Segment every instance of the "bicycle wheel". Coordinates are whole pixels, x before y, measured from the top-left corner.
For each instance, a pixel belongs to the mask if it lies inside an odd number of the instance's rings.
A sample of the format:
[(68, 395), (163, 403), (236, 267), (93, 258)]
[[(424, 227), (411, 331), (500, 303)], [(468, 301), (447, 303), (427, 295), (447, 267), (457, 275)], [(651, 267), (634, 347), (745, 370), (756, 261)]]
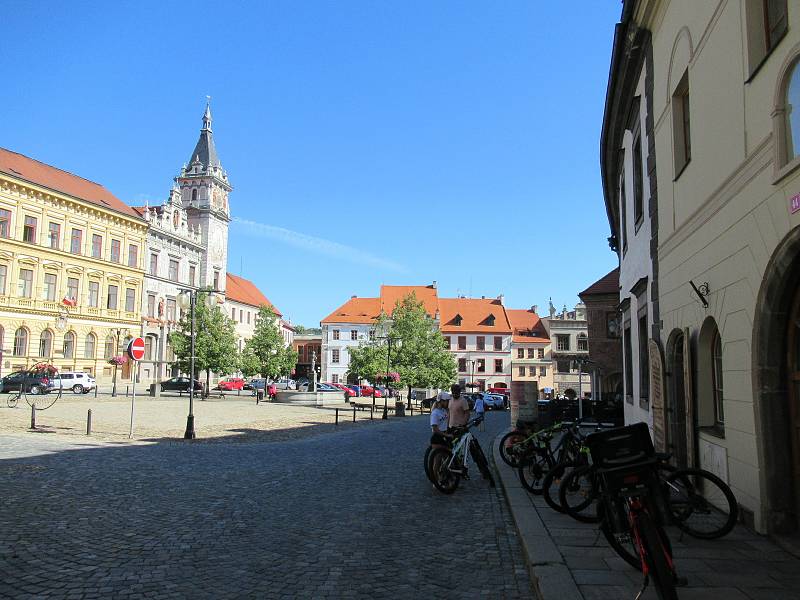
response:
[[(598, 504), (598, 516), (602, 519), (600, 527), (601, 531), (609, 544), (622, 559), (634, 568), (640, 571), (642, 570), (641, 561), (638, 550), (633, 539), (633, 535), (629, 532), (621, 534), (615, 534), (612, 530), (608, 519), (605, 518), (606, 507), (602, 501)], [(659, 526), (657, 529), (662, 537), (662, 542), (672, 556), (672, 549), (671, 542), (663, 529)], [(623, 518), (628, 519), (627, 513)]]
[(573, 470), (562, 479), (558, 492), (559, 503), (566, 513), (578, 521), (586, 523), (599, 523), (601, 519), (597, 512), (597, 504), (598, 496), (594, 473), (590, 465), (584, 465)]
[(431, 475), (430, 464), (430, 456), (432, 452), (433, 448), (432, 446), (428, 446), (425, 452), (424, 457), (424, 468), (426, 476), (433, 484), (433, 480)]
[(738, 505), (731, 489), (716, 475), (701, 469), (682, 469), (669, 474), (665, 480), (670, 511), (675, 524), (678, 528), (692, 536), (701, 539), (716, 539), (729, 533), (735, 525), (738, 518)]
[[(31, 388), (31, 393), (25, 394), (25, 399), (28, 405), (38, 410), (44, 410), (52, 406), (62, 395), (62, 391), (60, 390), (56, 393), (51, 393), (44, 389), (43, 389), (36, 386)], [(33, 392), (35, 388), (37, 391)]]
[(441, 492), (447, 494), (452, 494), (458, 487), (460, 480), (460, 475), (451, 471), (449, 467), (451, 459), (453, 455), (450, 451), (443, 448), (434, 448), (430, 455), (430, 467), (433, 485)]
[(659, 600), (677, 600), (678, 596), (675, 587), (675, 573), (672, 563), (671, 550), (667, 549), (663, 541), (665, 535), (656, 524), (647, 511), (641, 511), (636, 516), (636, 524), (645, 560), (648, 567), (648, 574), (654, 585)]
[(7, 399), (7, 406), (10, 408), (16, 408), (18, 403), (19, 398), (19, 394), (11, 394)]
[(533, 494), (538, 495), (542, 494), (542, 486), (545, 479), (553, 465), (553, 461), (549, 453), (543, 452), (537, 452), (536, 454), (521, 461), (517, 468), (518, 472), (518, 476), (524, 488)]
[(495, 487), (495, 482), (487, 459), (477, 440), (473, 438), (470, 447), (470, 454), (475, 462), (484, 479), (486, 479), (489, 483), (490, 487)]
[(514, 448), (514, 446), (521, 443), (526, 439), (525, 435), (517, 431), (510, 431), (501, 438), (500, 445), (500, 454), (502, 459), (505, 463), (513, 468), (517, 468), (519, 465), (521, 448)]
[(564, 478), (580, 465), (573, 463), (556, 465), (546, 476), (542, 484), (542, 494), (545, 500), (550, 507), (558, 512), (565, 512), (564, 507), (559, 503), (558, 492)]

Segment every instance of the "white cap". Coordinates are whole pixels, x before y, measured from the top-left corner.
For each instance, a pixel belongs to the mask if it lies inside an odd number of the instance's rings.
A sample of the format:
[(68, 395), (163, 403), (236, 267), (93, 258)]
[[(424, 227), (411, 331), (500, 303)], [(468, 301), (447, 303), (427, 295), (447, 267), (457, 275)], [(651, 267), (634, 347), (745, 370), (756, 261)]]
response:
[(448, 400), (452, 399), (452, 395), (450, 392), (444, 391), (440, 391), (437, 397), (438, 400)]

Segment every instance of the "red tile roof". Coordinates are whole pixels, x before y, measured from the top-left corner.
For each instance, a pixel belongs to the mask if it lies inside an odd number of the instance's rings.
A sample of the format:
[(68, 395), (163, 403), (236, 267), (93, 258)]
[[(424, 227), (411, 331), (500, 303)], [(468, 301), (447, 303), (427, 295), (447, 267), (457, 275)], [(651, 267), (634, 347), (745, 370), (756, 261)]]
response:
[[(446, 333), (470, 332), (508, 334), (512, 331), (505, 309), (499, 299), (439, 298), (441, 332)], [(455, 325), (456, 316), (461, 316), (461, 325)], [(489, 324), (490, 316), (494, 316), (494, 325)]]
[(380, 298), (363, 298), (353, 297), (322, 320), (321, 323), (356, 323), (365, 324), (373, 322), (380, 315), (381, 309)]
[(14, 178), (35, 184), (82, 200), (122, 214), (139, 219), (142, 217), (136, 211), (115, 196), (111, 192), (101, 185), (18, 153), (0, 147), (0, 172)]
[(390, 314), (393, 312), (397, 302), (401, 301), (410, 294), (414, 294), (417, 300), (422, 302), (425, 309), (428, 314), (433, 318), (438, 308), (438, 300), (437, 289), (431, 285), (427, 286), (396, 286), (382, 285), (380, 294), (381, 308), (385, 313)]
[(507, 309), (506, 311), (514, 332), (512, 343), (549, 343), (549, 338), (538, 314), (531, 310), (521, 309)]
[(277, 316), (282, 316), (282, 314), (252, 282), (242, 277), (227, 273), (226, 295), (226, 299), (256, 307), (264, 305), (271, 307)]
[(619, 267), (617, 267), (602, 278), (591, 285), (585, 290), (579, 293), (579, 296), (601, 294), (619, 294)]

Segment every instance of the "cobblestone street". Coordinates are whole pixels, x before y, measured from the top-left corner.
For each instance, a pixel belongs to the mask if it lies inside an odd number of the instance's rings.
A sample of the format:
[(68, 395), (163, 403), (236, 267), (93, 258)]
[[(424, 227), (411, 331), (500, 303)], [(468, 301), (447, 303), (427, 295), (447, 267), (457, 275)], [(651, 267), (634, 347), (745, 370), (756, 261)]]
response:
[[(178, 440), (152, 444), (120, 444), (77, 438), (11, 434), (0, 436), (0, 493), (4, 502), (0, 526), (0, 596), (7, 598), (224, 598), (359, 597), (382, 598), (530, 598), (529, 578), (502, 494), (478, 478), (464, 482), (452, 497), (437, 493), (425, 478), (421, 462), (429, 431), (427, 415), (369, 423), (303, 439), (265, 443), (240, 432), (237, 443), (188, 443)], [(495, 433), (508, 425), (508, 413), (490, 414), (480, 440), (487, 453)]]

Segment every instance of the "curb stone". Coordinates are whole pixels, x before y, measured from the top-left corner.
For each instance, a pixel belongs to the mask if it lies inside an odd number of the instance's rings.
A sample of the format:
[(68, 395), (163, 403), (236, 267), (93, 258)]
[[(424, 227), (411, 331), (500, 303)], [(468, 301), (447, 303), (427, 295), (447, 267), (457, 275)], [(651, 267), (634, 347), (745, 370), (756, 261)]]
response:
[(547, 531), (527, 491), (522, 486), (514, 470), (499, 458), (499, 441), (507, 430), (501, 432), (492, 442), (492, 459), (511, 513), (522, 546), (527, 568), (538, 600), (583, 600), (583, 596), (574, 580), (565, 560)]

